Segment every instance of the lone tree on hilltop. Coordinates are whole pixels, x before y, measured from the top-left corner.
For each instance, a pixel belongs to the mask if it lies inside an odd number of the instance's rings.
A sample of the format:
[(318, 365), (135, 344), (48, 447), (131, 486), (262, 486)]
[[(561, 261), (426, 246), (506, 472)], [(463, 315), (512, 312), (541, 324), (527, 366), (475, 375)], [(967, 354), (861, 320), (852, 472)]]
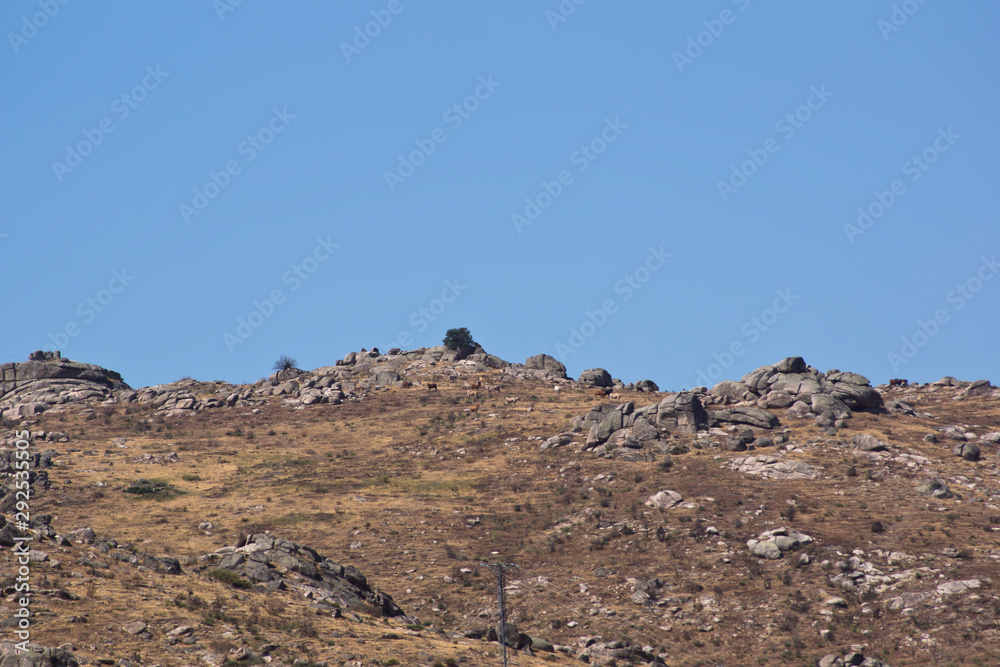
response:
[(467, 327), (448, 329), (443, 342), (446, 348), (459, 352), (464, 357), (472, 353), (478, 347)]
[(273, 369), (277, 371), (293, 370), (297, 368), (297, 364), (296, 360), (286, 355), (281, 355), (273, 365)]

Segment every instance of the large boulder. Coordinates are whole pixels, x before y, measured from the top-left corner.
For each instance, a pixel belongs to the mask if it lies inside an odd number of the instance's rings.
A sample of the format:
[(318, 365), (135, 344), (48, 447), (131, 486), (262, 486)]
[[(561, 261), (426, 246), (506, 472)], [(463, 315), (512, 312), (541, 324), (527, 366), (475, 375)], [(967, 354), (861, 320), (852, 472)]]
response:
[(565, 379), (567, 378), (565, 365), (560, 362), (556, 359), (546, 354), (540, 354), (528, 358), (525, 363), (525, 367), (530, 370), (536, 370), (543, 371), (553, 377)]
[(803, 357), (795, 357), (788, 357), (775, 364), (776, 370), (781, 373), (804, 373), (808, 369)]
[(771, 429), (780, 424), (777, 416), (768, 411), (750, 407), (737, 406), (728, 409), (712, 411), (710, 415), (710, 425), (718, 423), (742, 424), (763, 429)]
[(634, 388), (637, 391), (649, 393), (655, 393), (659, 392), (659, 387), (654, 381), (647, 379), (641, 380), (635, 383)]
[(656, 426), (667, 431), (692, 434), (708, 425), (709, 416), (697, 394), (690, 392), (682, 392), (666, 396), (658, 405), (656, 415)]
[(974, 442), (967, 442), (956, 445), (953, 451), (955, 455), (972, 462), (980, 460), (981, 452), (979, 447)]
[(839, 399), (832, 395), (824, 393), (816, 393), (811, 396), (811, 411), (816, 414), (820, 415), (828, 411), (832, 412), (836, 419), (845, 418), (851, 416), (851, 410)]
[(768, 382), (772, 376), (776, 375), (778, 372), (775, 366), (768, 365), (760, 367), (742, 377), (742, 383), (749, 389), (758, 395), (765, 394), (769, 386)]
[(711, 394), (718, 398), (720, 403), (727, 404), (747, 400), (754, 397), (750, 392), (746, 384), (739, 382), (726, 380), (718, 383), (711, 389)]
[(983, 396), (991, 394), (993, 390), (991, 383), (987, 380), (979, 380), (971, 383), (964, 391), (964, 395), (971, 397), (976, 396)]
[(593, 387), (613, 387), (611, 375), (604, 369), (596, 368), (586, 370), (581, 373), (578, 379), (578, 383)]
[(815, 394), (822, 392), (823, 389), (817, 377), (806, 373), (782, 373), (772, 377), (768, 388), (771, 391), (780, 391), (788, 394), (800, 400), (806, 401), (810, 397)]

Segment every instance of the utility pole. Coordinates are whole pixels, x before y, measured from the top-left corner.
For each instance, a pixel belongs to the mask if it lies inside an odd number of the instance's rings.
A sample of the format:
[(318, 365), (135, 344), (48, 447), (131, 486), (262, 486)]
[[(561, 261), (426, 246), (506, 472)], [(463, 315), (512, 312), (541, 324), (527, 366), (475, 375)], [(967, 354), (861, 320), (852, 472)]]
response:
[(497, 595), (500, 621), (498, 628), (498, 638), (501, 648), (501, 665), (504, 667), (509, 667), (508, 648), (506, 639), (507, 621), (505, 591), (505, 570), (509, 568), (517, 568), (517, 566), (511, 563), (505, 564), (500, 563), (492, 564), (482, 563), (482, 566), (489, 568), (495, 573), (497, 580)]

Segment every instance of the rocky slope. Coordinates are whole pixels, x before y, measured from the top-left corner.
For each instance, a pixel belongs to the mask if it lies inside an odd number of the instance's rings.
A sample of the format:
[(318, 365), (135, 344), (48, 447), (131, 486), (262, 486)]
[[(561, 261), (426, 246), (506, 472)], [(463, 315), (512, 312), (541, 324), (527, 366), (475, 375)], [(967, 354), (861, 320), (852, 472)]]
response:
[[(738, 664), (903, 665), (966, 660), (983, 665), (1000, 659), (1000, 598), (993, 589), (1000, 548), (1000, 394), (986, 381), (874, 387), (859, 374), (816, 370), (795, 356), (710, 388), (662, 394), (651, 380), (625, 385), (603, 369), (589, 369), (574, 381), (558, 361), (542, 354), (515, 365), (480, 350), (465, 358), (441, 347), (406, 352), (363, 350), (316, 371), (287, 370), (246, 386), (188, 380), (133, 391), (112, 370), (46, 356), (4, 366), (0, 541), (3, 572), (15, 572), (14, 538), (31, 536), (34, 653), (16, 656), (15, 578), (0, 580), (0, 664), (224, 664), (268, 662), (339, 665), (497, 663), (496, 582), (484, 564), (509, 563), (505, 590), (512, 613), (505, 635), (518, 664)], [(30, 520), (17, 527), (17, 431), (30, 432)]]

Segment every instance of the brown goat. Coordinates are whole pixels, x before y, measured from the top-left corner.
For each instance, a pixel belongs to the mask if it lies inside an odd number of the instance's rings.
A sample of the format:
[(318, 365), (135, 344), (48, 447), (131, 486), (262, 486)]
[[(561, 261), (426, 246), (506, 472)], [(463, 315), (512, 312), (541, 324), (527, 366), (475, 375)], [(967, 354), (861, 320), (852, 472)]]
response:
[(436, 383), (433, 383), (429, 382), (425, 385), (428, 390), (438, 390), (438, 387)]

